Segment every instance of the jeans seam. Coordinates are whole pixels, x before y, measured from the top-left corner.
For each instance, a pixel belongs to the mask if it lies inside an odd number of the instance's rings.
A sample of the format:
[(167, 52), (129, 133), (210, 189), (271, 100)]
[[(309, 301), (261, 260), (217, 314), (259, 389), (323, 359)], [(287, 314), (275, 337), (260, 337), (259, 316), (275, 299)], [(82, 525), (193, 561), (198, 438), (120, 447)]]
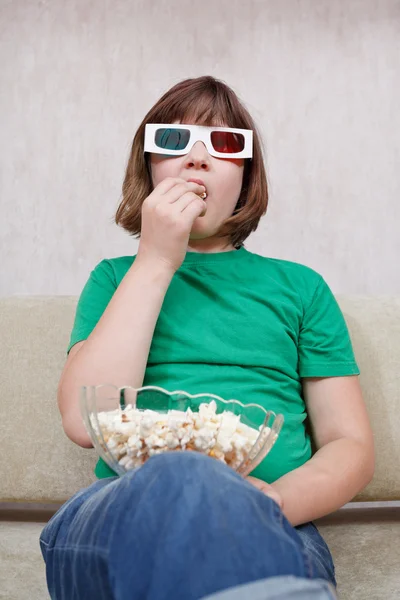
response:
[(76, 552), (81, 550), (92, 553), (95, 549), (95, 552), (104, 558), (108, 558), (109, 554), (107, 551), (92, 545), (91, 546), (79, 545), (64, 545), (62, 546), (55, 546), (49, 549), (48, 552), (55, 550), (56, 551), (60, 550), (63, 551), (71, 551)]
[[(309, 579), (313, 579), (313, 572), (312, 563), (310, 558), (304, 547), (303, 543), (301, 540), (300, 552), (303, 559), (303, 563), (306, 575)], [(277, 517), (279, 524), (282, 529), (284, 528), (283, 523), (284, 514), (277, 503), (273, 500), (274, 503), (275, 515)]]
[(308, 575), (309, 579), (312, 579), (313, 577), (313, 573), (312, 562), (307, 552), (306, 554), (304, 547), (303, 547), (301, 551), (303, 556), (305, 565), (307, 571), (307, 566), (308, 568)]

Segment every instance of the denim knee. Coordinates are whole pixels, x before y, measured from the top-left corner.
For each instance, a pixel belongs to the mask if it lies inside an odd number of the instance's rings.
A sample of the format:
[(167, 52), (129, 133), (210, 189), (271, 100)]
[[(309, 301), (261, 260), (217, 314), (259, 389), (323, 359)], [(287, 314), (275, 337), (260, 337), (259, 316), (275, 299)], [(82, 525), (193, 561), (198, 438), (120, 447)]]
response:
[(75, 517), (77, 512), (83, 504), (101, 490), (113, 482), (118, 480), (117, 476), (105, 478), (96, 481), (89, 486), (78, 491), (61, 506), (45, 525), (40, 534), (40, 544), (42, 548), (52, 546), (61, 529), (65, 535), (71, 523)]
[(234, 470), (222, 462), (196, 451), (176, 451), (165, 453), (151, 457), (141, 468), (142, 473), (148, 475), (166, 475), (171, 482), (175, 480), (179, 482), (185, 481), (187, 485), (192, 481), (196, 481), (197, 485), (201, 482), (204, 484), (214, 485), (216, 479), (227, 478), (232, 482), (236, 480), (244, 481), (243, 477), (235, 472)]

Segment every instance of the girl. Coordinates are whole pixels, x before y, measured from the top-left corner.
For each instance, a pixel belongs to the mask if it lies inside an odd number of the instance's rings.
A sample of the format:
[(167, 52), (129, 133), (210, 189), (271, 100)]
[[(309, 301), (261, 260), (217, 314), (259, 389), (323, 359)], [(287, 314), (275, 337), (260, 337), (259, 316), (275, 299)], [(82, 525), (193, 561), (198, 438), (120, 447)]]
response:
[[(123, 196), (115, 222), (140, 239), (137, 255), (104, 260), (93, 269), (80, 297), (66, 362), (59, 384), (58, 403), (66, 436), (84, 448), (93, 447), (81, 419), (78, 403), (80, 386), (108, 382), (136, 387), (154, 385), (171, 390), (182, 389), (192, 394), (206, 392), (262, 405), (286, 417), (281, 433), (272, 451), (246, 480), (215, 459), (192, 452), (174, 452), (153, 457), (140, 468), (119, 477), (100, 459), (94, 471), (100, 480), (74, 495), (53, 517), (42, 532), (40, 543), (46, 566), (48, 588), (53, 599), (103, 599), (197, 600), (211, 594), (213, 598), (334, 598), (336, 584), (331, 554), (313, 522), (350, 501), (373, 478), (374, 458), (372, 435), (358, 380), (358, 372), (344, 318), (327, 284), (319, 274), (303, 265), (253, 254), (243, 244), (267, 210), (268, 191), (260, 141), (253, 120), (232, 89), (212, 77), (185, 80), (166, 92), (145, 117), (134, 138), (123, 187)], [(309, 428), (315, 444), (312, 454)]]

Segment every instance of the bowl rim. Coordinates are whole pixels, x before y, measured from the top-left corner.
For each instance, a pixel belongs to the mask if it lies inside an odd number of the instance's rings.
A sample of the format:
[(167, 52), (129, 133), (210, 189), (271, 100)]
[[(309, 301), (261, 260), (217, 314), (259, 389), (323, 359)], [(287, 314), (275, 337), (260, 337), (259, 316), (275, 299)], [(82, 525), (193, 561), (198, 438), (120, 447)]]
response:
[(85, 390), (96, 390), (105, 387), (111, 387), (120, 392), (126, 389), (129, 389), (137, 392), (145, 390), (154, 390), (162, 392), (170, 396), (174, 395), (178, 393), (193, 399), (200, 397), (207, 396), (218, 400), (225, 404), (228, 404), (232, 402), (239, 405), (243, 408), (249, 407), (258, 408), (262, 410), (266, 416), (272, 415), (276, 417), (284, 415), (278, 414), (271, 410), (266, 409), (258, 403), (249, 403), (245, 404), (236, 399), (225, 399), (215, 394), (205, 392), (197, 394), (191, 394), (183, 390), (175, 390), (170, 392), (164, 388), (157, 386), (142, 386), (137, 388), (129, 385), (117, 386), (114, 384), (103, 383), (103, 384), (81, 386), (81, 393)]

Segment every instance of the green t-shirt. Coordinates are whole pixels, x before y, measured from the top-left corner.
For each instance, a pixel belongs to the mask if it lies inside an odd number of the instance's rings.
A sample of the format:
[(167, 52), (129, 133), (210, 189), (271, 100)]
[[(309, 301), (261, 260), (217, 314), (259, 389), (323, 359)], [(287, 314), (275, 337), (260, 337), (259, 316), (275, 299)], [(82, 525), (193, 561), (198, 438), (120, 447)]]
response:
[[(302, 390), (301, 378), (358, 375), (359, 371), (354, 356), (345, 320), (332, 293), (322, 277), (312, 269), (296, 263), (266, 257), (250, 252), (243, 246), (237, 250), (215, 253), (188, 252), (182, 265), (173, 277), (164, 299), (151, 344), (143, 385), (163, 387), (168, 391), (183, 390), (191, 394), (212, 393), (227, 399), (237, 399), (244, 403), (258, 403), (267, 409), (284, 415), (285, 420), (278, 440), (266, 458), (251, 474), (270, 483), (303, 464), (311, 458), (311, 447), (306, 420), (307, 415)], [(101, 261), (92, 272), (80, 296), (68, 351), (76, 343), (87, 338), (95, 327), (117, 287), (135, 260), (135, 256), (126, 256)], [(99, 479), (116, 474), (100, 458), (94, 472)]]

